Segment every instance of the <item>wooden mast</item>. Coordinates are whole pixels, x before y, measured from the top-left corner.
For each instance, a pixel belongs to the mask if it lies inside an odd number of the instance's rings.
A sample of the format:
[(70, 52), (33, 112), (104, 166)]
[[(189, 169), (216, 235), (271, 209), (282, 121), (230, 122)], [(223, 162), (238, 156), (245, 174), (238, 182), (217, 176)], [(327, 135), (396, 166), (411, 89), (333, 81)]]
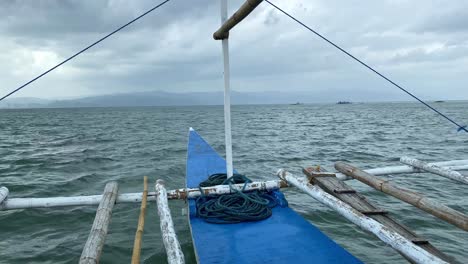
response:
[(226, 166), (227, 176), (230, 177), (233, 175), (232, 141), (231, 126), (231, 116), (230, 83), (229, 45), (229, 30), (231, 29), (247, 16), (252, 10), (262, 2), (262, 0), (247, 0), (228, 20), (227, 7), (227, 0), (221, 0), (221, 27), (213, 34), (214, 40), (222, 40), (222, 46), (224, 66), (224, 111), (225, 133), (226, 161)]
[[(226, 169), (228, 178), (233, 176), (233, 169), (232, 146), (231, 123), (231, 112), (230, 89), (230, 74), (229, 51), (229, 42), (227, 37), (222, 39), (222, 47), (224, 66), (224, 111), (225, 133), (226, 161)], [(227, 19), (227, 0), (221, 0), (221, 23), (223, 24)]]

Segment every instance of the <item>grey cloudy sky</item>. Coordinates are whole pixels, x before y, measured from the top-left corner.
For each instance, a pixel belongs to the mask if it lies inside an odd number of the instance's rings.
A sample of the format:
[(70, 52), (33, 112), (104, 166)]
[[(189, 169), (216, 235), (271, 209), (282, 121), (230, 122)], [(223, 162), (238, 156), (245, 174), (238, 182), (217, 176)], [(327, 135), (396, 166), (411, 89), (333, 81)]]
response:
[[(271, 0), (281, 7), (410, 90), (426, 99), (468, 99), (468, 1), (418, 0), (291, 0), (287, 1)], [(203, 0), (193, 1), (173, 0), (133, 25), (18, 93), (16, 97), (71, 98), (91, 95), (155, 90), (174, 92), (222, 90), (222, 70), (221, 43), (212, 39), (212, 34), (220, 24), (218, 0)], [(246, 20), (231, 32), (230, 45), (233, 90), (242, 91), (307, 91), (318, 94), (324, 90), (340, 93), (361, 93), (363, 101), (374, 99), (366, 91), (378, 92), (393, 98), (409, 98), (298, 25), (265, 2)], [(2, 95), (18, 86), (158, 3), (159, 1), (137, 0), (132, 1), (116, 0), (43, 0), (39, 1), (0, 1), (0, 74)], [(243, 1), (228, 1), (231, 14)]]

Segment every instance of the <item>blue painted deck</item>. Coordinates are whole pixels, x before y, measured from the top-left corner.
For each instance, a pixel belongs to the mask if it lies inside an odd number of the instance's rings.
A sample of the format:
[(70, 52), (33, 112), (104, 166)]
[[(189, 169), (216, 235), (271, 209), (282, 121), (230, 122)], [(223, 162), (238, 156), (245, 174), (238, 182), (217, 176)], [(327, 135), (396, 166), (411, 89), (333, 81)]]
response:
[[(189, 218), (194, 246), (199, 264), (218, 263), (363, 263), (325, 235), (319, 230), (287, 206), (277, 206), (272, 209), (273, 215), (264, 221), (233, 224), (214, 224), (208, 223), (196, 216), (195, 200), (189, 200)], [(192, 129), (189, 134), (187, 161), (187, 188), (197, 188), (198, 184), (212, 174), (226, 172), (225, 160), (213, 150), (211, 146)], [(281, 197), (281, 191), (276, 193)]]

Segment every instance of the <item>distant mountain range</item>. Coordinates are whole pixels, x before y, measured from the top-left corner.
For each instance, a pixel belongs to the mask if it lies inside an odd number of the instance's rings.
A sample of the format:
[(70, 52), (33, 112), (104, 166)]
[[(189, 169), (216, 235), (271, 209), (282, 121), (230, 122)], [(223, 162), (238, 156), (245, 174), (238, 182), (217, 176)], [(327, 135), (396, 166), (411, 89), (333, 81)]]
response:
[[(34, 98), (18, 98), (6, 99), (0, 103), (0, 108), (57, 108), (80, 107), (117, 107), (140, 106), (172, 106), (179, 105), (183, 106), (190, 105), (223, 105), (223, 92), (206, 92), (178, 93), (162, 92), (157, 91), (153, 92), (146, 92), (119, 94), (102, 95), (69, 100), (49, 100)], [(334, 90), (335, 91), (285, 92), (281, 91), (261, 92), (239, 92), (233, 91), (231, 100), (233, 104), (290, 104), (298, 102), (303, 103), (316, 103), (320, 102), (333, 103), (344, 100), (356, 102), (365, 101), (396, 101), (407, 99), (401, 95), (389, 94), (366, 91), (366, 98), (362, 97), (363, 91), (349, 90), (346, 93)]]

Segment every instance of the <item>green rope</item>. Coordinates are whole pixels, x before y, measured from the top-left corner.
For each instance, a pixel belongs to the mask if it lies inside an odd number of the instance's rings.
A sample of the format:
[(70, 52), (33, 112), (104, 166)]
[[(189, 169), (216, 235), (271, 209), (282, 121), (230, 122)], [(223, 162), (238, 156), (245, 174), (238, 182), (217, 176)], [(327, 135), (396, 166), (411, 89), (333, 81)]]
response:
[[(224, 224), (237, 223), (249, 221), (259, 221), (267, 218), (271, 216), (272, 212), (271, 208), (275, 207), (277, 203), (275, 198), (267, 192), (254, 191), (247, 193), (243, 192), (247, 183), (253, 182), (249, 178), (240, 174), (235, 174), (228, 179), (226, 174), (213, 174), (206, 180), (199, 184), (199, 188), (204, 187), (208, 187), (216, 185), (229, 185), (231, 189), (234, 193), (217, 196), (207, 196), (203, 195), (197, 198), (196, 202), (197, 212), (197, 216), (211, 223)], [(231, 185), (240, 183), (244, 183), (242, 190), (238, 190)]]

